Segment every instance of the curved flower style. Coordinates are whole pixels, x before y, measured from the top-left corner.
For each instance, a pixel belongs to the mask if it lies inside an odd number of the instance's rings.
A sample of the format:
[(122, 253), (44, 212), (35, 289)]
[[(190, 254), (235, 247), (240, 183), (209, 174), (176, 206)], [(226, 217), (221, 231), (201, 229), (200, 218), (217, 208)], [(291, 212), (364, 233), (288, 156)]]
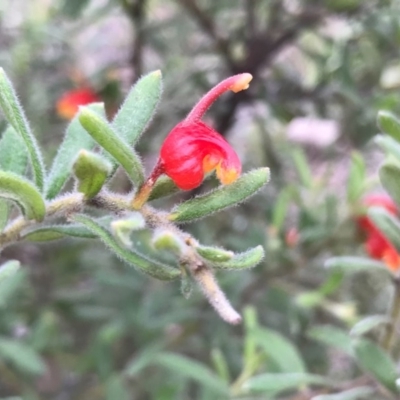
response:
[[(391, 243), (366, 215), (357, 218), (357, 223), (364, 233), (366, 233), (367, 239), (365, 243), (365, 248), (368, 254), (373, 258), (382, 260), (388, 267), (391, 271), (400, 271), (400, 255)], [(383, 207), (389, 212), (395, 215), (398, 213), (398, 209), (396, 205), (390, 197), (385, 195), (370, 195), (364, 199), (364, 205), (368, 207), (377, 206)]]
[(71, 119), (75, 116), (79, 109), (79, 106), (101, 101), (100, 97), (89, 87), (82, 87), (77, 89), (71, 90), (65, 93), (57, 102), (56, 106), (57, 114), (62, 118), (67, 119)]
[(241, 163), (235, 151), (223, 137), (211, 127), (201, 121), (201, 118), (215, 100), (226, 91), (238, 92), (247, 89), (252, 78), (252, 74), (242, 73), (228, 78), (218, 84), (202, 97), (185, 119), (173, 128), (167, 136), (162, 145), (159, 158), (156, 165), (145, 184), (141, 188), (133, 203), (134, 208), (140, 208), (147, 198), (154, 184), (160, 175), (165, 174), (171, 178), (181, 190), (191, 190), (197, 187), (202, 183), (205, 174), (215, 170), (217, 177), (223, 185), (233, 183), (241, 174)]

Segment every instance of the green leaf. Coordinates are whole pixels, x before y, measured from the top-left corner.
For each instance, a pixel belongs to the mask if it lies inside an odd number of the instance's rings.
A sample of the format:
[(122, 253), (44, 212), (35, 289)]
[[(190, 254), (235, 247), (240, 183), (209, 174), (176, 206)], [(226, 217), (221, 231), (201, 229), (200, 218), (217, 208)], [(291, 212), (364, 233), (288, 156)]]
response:
[(252, 392), (273, 393), (276, 395), (282, 392), (295, 390), (309, 385), (328, 386), (332, 385), (331, 381), (321, 376), (307, 373), (265, 373), (253, 377), (246, 381), (243, 387), (244, 390)]
[(32, 183), (24, 178), (13, 173), (0, 171), (0, 197), (2, 197), (15, 201), (22, 210), (27, 219), (35, 219), (39, 221), (43, 220), (46, 211), (45, 202), (38, 190)]
[(211, 359), (213, 363), (215, 369), (218, 375), (222, 380), (228, 384), (231, 380), (228, 363), (222, 351), (218, 348), (213, 348), (211, 351)]
[(23, 110), (19, 102), (11, 82), (6, 75), (4, 70), (0, 67), (0, 105), (7, 119), (10, 124), (20, 136), (25, 144), (30, 160), (33, 172), (34, 180), (37, 187), (42, 191), (44, 185), (45, 169), (42, 157), (36, 139), (33, 135), (29, 126)]
[(381, 384), (394, 393), (399, 393), (396, 382), (398, 375), (395, 363), (384, 350), (370, 340), (364, 339), (360, 339), (353, 342), (355, 355), (359, 366), (364, 370), (369, 373)]
[(379, 168), (379, 174), (380, 180), (382, 184), (385, 189), (397, 204), (400, 204), (400, 166), (396, 163), (390, 162), (386, 162)]
[(362, 319), (353, 326), (350, 332), (350, 335), (355, 336), (361, 336), (368, 333), (372, 330), (384, 324), (389, 324), (391, 319), (387, 316), (383, 315), (373, 315)]
[(26, 271), (21, 268), (17, 268), (16, 263), (18, 262), (13, 260), (12, 263), (15, 264), (7, 267), (8, 271), (4, 271), (4, 275), (0, 281), (0, 308), (3, 309), (9, 306), (12, 300), (19, 295), (20, 296), (22, 291), (25, 286), (26, 289)]
[[(52, 199), (58, 195), (72, 173), (72, 167), (80, 150), (92, 150), (96, 145), (96, 141), (89, 135), (79, 122), (79, 115), (78, 113), (67, 127), (64, 139), (59, 148), (56, 156), (54, 159), (46, 184), (46, 199)], [(105, 117), (104, 103), (96, 103), (88, 106), (88, 108), (98, 115)]]
[(119, 136), (105, 119), (97, 115), (86, 107), (82, 107), (78, 117), (81, 124), (91, 136), (95, 139), (97, 143), (111, 155), (124, 169), (134, 184), (135, 183), (139, 187), (144, 181), (144, 174), (143, 167), (138, 156), (136, 154), (125, 141)]
[(213, 268), (217, 269), (234, 270), (238, 270), (251, 268), (257, 265), (264, 257), (264, 248), (260, 245), (241, 253), (235, 254), (230, 260), (226, 261), (214, 262), (209, 261)]
[(177, 187), (172, 179), (165, 175), (164, 175), (157, 179), (157, 180), (155, 185), (152, 190), (148, 201), (156, 200), (156, 199), (169, 196), (174, 194), (180, 191), (181, 190)]
[(370, 387), (364, 386), (362, 387), (358, 387), (340, 392), (341, 393), (330, 394), (326, 394), (314, 396), (311, 400), (363, 400), (374, 399), (373, 395), (376, 390)]
[(128, 377), (132, 377), (136, 376), (145, 368), (154, 361), (154, 357), (162, 350), (165, 345), (162, 343), (156, 343), (148, 346), (143, 349), (131, 360), (128, 363), (124, 370), (124, 374)]
[(389, 135), (398, 141), (400, 141), (400, 121), (395, 115), (390, 112), (385, 110), (382, 110), (378, 112), (378, 125), (381, 130), (385, 133)]
[(400, 161), (400, 143), (392, 138), (392, 137), (385, 135), (377, 135), (374, 139), (375, 143), (379, 145), (386, 153), (393, 155), (396, 159)]
[(30, 231), (22, 235), (22, 239), (25, 240), (35, 242), (42, 242), (56, 240), (61, 239), (67, 237), (90, 238), (94, 238), (98, 237), (86, 228), (81, 225), (73, 224), (69, 224), (67, 225), (53, 225), (42, 227), (37, 228)]
[(306, 369), (305, 365), (299, 352), (293, 344), (281, 334), (272, 330), (265, 328), (259, 328), (250, 333), (256, 342), (263, 350), (267, 356), (274, 361), (279, 368), (281, 372), (290, 373), (305, 373)]
[(279, 231), (281, 230), (286, 219), (289, 206), (294, 196), (295, 188), (292, 186), (288, 186), (281, 191), (278, 196), (276, 200), (273, 208), (272, 217), (272, 225)]
[(76, 19), (80, 17), (82, 13), (88, 5), (89, 1), (91, 0), (63, 0), (61, 11), (67, 17), (72, 19)]
[(335, 327), (328, 325), (323, 325), (319, 326), (316, 326), (307, 331), (307, 337), (322, 343), (328, 346), (333, 347), (342, 351), (347, 354), (352, 355), (353, 352), (352, 347), (351, 340), (347, 332)]
[[(25, 145), (20, 137), (13, 127), (9, 126), (3, 133), (0, 143), (0, 170), (13, 172), (19, 175), (24, 175), (26, 171), (28, 160), (28, 156)], [(8, 201), (0, 199), (0, 231), (4, 228), (8, 221), (11, 208)]]
[(158, 354), (154, 357), (154, 363), (168, 369), (175, 374), (180, 375), (188, 379), (194, 380), (216, 393), (227, 396), (228, 394), (228, 386), (223, 380), (216, 376), (214, 372), (202, 364), (198, 362), (181, 355), (166, 352)]
[(16, 260), (11, 260), (1, 265), (0, 270), (0, 283), (4, 283), (6, 281), (18, 271), (20, 267), (20, 262)]
[(81, 150), (76, 161), (75, 162), (73, 167), (74, 173), (78, 181), (78, 185), (77, 190), (85, 195), (86, 200), (92, 198), (99, 193), (111, 172), (112, 166), (108, 161), (99, 155), (85, 150)]
[(374, 223), (384, 235), (396, 248), (400, 253), (400, 223), (398, 219), (394, 215), (390, 213), (382, 207), (371, 207), (367, 212), (368, 216)]
[(335, 257), (328, 259), (325, 263), (325, 267), (330, 269), (337, 270), (341, 271), (345, 273), (354, 273), (364, 271), (380, 271), (384, 272), (388, 274), (390, 273), (385, 264), (381, 262), (370, 259), (364, 257), (342, 256), (340, 257)]
[(302, 184), (304, 187), (311, 188), (313, 184), (313, 176), (307, 160), (305, 155), (302, 149), (300, 148), (295, 148), (292, 152), (292, 157), (294, 162)]
[(97, 235), (110, 250), (114, 252), (117, 256), (130, 265), (132, 265), (143, 272), (151, 276), (161, 280), (172, 280), (178, 278), (181, 274), (179, 270), (167, 265), (163, 264), (158, 261), (150, 259), (133, 250), (128, 250), (120, 245), (110, 232), (104, 228), (97, 222), (93, 219), (87, 216), (81, 215), (74, 215), (72, 219), (82, 224), (92, 232)]
[(112, 121), (112, 126), (119, 135), (128, 143), (134, 146), (150, 122), (158, 104), (162, 91), (162, 78), (161, 71), (157, 70), (144, 76), (132, 87), (120, 109)]
[(131, 399), (131, 397), (126, 387), (122, 378), (122, 377), (117, 374), (113, 375), (107, 379), (106, 386), (106, 400), (127, 400)]
[(4, 338), (0, 338), (0, 359), (3, 359), (13, 364), (17, 368), (21, 371), (30, 374), (35, 375), (39, 375), (43, 374), (46, 370), (46, 365), (37, 353), (29, 346), (16, 340), (6, 338), (2, 337)]
[(220, 248), (207, 246), (203, 246), (199, 245), (195, 249), (198, 254), (204, 259), (208, 261), (215, 262), (224, 262), (232, 259), (234, 255), (233, 251), (228, 251)]
[(351, 156), (351, 163), (349, 176), (347, 186), (347, 197), (348, 201), (352, 204), (358, 201), (362, 195), (365, 187), (366, 169), (364, 160), (362, 156), (359, 152), (353, 152)]
[(9, 126), (3, 133), (2, 137), (0, 141), (0, 170), (13, 172), (19, 175), (24, 175), (26, 171), (28, 160), (28, 156), (25, 145), (20, 137), (13, 127)]
[(215, 190), (204, 195), (199, 196), (178, 205), (169, 216), (170, 220), (177, 222), (189, 222), (209, 215), (213, 213), (237, 204), (247, 199), (253, 195), (267, 183), (269, 179), (270, 173), (268, 168), (261, 168), (249, 172), (241, 177), (235, 182), (229, 185), (220, 187)]

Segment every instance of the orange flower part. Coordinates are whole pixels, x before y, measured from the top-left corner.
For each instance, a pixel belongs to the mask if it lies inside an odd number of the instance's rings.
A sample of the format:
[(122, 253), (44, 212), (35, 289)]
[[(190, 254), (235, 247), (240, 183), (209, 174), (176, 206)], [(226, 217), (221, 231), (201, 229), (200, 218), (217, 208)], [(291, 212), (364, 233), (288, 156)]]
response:
[[(400, 271), (400, 255), (392, 244), (367, 216), (364, 215), (357, 218), (357, 222), (362, 231), (365, 233), (367, 238), (365, 244), (366, 251), (372, 258), (382, 260), (392, 272)], [(398, 209), (396, 205), (390, 197), (386, 195), (370, 195), (364, 199), (363, 204), (368, 207), (377, 206), (381, 206), (389, 212), (395, 215), (398, 213)]]
[(62, 118), (70, 120), (75, 116), (79, 109), (79, 106), (87, 105), (88, 104), (101, 101), (100, 97), (89, 87), (82, 87), (77, 89), (71, 90), (65, 93), (57, 102), (56, 106), (57, 114)]
[(229, 90), (236, 92), (247, 89), (252, 78), (250, 74), (244, 73), (227, 78), (209, 91), (195, 106), (184, 121), (175, 126), (168, 135), (162, 145), (157, 165), (158, 171), (166, 174), (174, 181), (177, 186), (183, 190), (190, 190), (199, 186), (202, 182), (206, 173), (216, 170), (217, 177), (223, 185), (229, 184), (235, 181), (241, 174), (241, 162), (235, 151), (223, 137), (211, 127), (201, 121), (202, 116), (216, 99), (225, 92)]

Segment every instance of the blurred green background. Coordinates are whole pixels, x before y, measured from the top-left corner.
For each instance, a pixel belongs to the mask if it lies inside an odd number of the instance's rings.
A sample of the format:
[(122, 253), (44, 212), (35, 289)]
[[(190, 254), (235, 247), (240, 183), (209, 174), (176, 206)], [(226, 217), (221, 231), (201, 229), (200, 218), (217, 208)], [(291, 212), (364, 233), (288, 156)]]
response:
[[(198, 98), (217, 82), (234, 73), (249, 72), (255, 76), (248, 91), (218, 99), (205, 119), (230, 141), (242, 160), (244, 170), (269, 165), (272, 178), (267, 188), (245, 204), (184, 227), (202, 242), (240, 251), (261, 244), (266, 248), (266, 259), (251, 271), (219, 274), (220, 283), (235, 307), (245, 313), (245, 325), (232, 328), (220, 320), (197, 289), (188, 301), (181, 296), (178, 283), (162, 283), (140, 274), (121, 263), (100, 244), (90, 240), (69, 240), (43, 244), (19, 244), (4, 250), (2, 260), (17, 258), (26, 266), (0, 292), (0, 397), (14, 399), (127, 399), (226, 399), (219, 386), (222, 380), (232, 389), (229, 398), (307, 400), (328, 393), (366, 387), (354, 396), (334, 399), (396, 399), (370, 382), (346, 349), (349, 329), (365, 315), (386, 314), (391, 288), (388, 277), (369, 271), (349, 277), (323, 268), (325, 259), (340, 254), (364, 255), (361, 238), (353, 222), (361, 196), (368, 191), (381, 191), (376, 172), (383, 155), (370, 140), (377, 133), (376, 116), (379, 109), (400, 113), (400, 2), (385, 0), (166, 0), (0, 0), (0, 63), (14, 83), (31, 125), (44, 148), (47, 166), (51, 161), (64, 134), (66, 123), (56, 113), (56, 102), (63, 93), (84, 83), (90, 85), (104, 100), (111, 116), (131, 86), (141, 75), (160, 68), (164, 78), (164, 93), (156, 116), (141, 141), (139, 148), (148, 171), (154, 165), (160, 144), (170, 129), (186, 115)], [(264, 390), (247, 393), (244, 382), (260, 373), (298, 373), (307, 371), (341, 383), (333, 389), (326, 383), (310, 387), (302, 382), (286, 390)], [(165, 209), (194, 193), (185, 193), (157, 203)], [(114, 188), (127, 193), (129, 185), (122, 175)], [(138, 242), (149, 241), (145, 232), (134, 239)], [(6, 123), (0, 118), (0, 132)], [(207, 182), (196, 193), (207, 189)]]

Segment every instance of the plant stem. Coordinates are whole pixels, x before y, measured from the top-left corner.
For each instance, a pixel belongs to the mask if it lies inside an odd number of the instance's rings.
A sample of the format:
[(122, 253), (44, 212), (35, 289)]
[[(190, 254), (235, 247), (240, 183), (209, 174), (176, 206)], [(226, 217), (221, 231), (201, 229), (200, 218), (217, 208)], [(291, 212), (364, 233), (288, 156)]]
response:
[(394, 291), (392, 304), (390, 314), (390, 319), (391, 323), (388, 326), (386, 330), (381, 343), (383, 348), (387, 351), (390, 352), (395, 342), (396, 338), (396, 328), (399, 322), (400, 316), (400, 277), (393, 278), (394, 287)]

